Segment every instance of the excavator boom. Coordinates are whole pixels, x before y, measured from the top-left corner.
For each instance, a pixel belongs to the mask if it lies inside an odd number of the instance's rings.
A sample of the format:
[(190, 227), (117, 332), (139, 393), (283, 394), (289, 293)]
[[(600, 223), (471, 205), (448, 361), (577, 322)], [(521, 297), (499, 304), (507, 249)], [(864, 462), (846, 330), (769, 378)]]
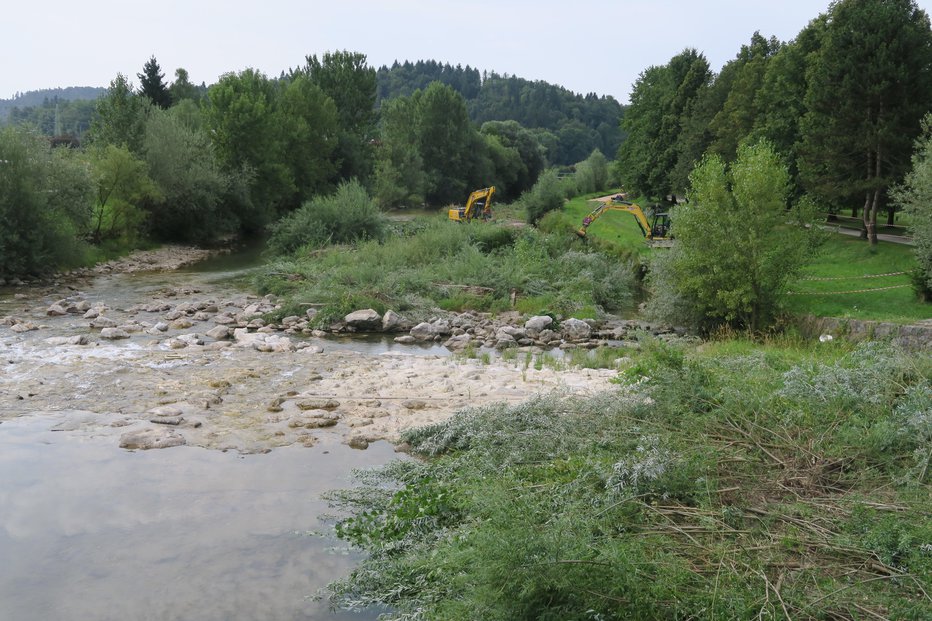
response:
[(664, 242), (673, 238), (670, 234), (669, 216), (665, 213), (654, 213), (654, 225), (649, 222), (642, 209), (639, 205), (623, 200), (619, 197), (615, 197), (609, 202), (602, 202), (584, 218), (581, 228), (576, 231), (577, 235), (583, 238), (587, 237), (587, 229), (593, 222), (609, 211), (624, 211), (633, 215), (641, 231), (648, 243)]

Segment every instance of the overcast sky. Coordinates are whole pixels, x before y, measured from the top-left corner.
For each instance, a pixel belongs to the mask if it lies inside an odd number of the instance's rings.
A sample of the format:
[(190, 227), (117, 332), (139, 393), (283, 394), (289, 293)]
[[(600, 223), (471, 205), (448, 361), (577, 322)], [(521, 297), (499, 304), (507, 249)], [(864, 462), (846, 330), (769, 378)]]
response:
[[(663, 64), (687, 46), (703, 51), (715, 71), (734, 56), (755, 30), (788, 41), (812, 19), (827, 9), (830, 0), (481, 0), (475, 1), (429, 0), (161, 0), (143, 3), (135, 0), (17, 0), (5, 4), (0, 15), (0, 98), (8, 98), (17, 92), (61, 86), (105, 86), (120, 71), (135, 83), (145, 61), (155, 55), (169, 83), (177, 66), (187, 69), (193, 82), (213, 83), (223, 73), (254, 67), (272, 76), (303, 63), (306, 55), (341, 49), (363, 52), (374, 67), (406, 60), (430, 59), (560, 84), (576, 92), (614, 95), (624, 104), (639, 73), (650, 65)], [(932, 0), (919, 0), (918, 5), (929, 12)]]

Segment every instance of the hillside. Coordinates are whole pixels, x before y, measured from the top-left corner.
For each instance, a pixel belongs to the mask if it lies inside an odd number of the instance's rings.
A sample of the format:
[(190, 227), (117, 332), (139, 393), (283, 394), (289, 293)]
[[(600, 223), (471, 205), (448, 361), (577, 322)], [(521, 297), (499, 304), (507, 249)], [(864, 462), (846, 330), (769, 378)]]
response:
[(84, 87), (72, 86), (43, 89), (21, 93), (16, 93), (11, 99), (0, 99), (0, 120), (6, 120), (13, 108), (21, 108), (42, 106), (47, 101), (82, 101), (95, 100), (105, 93), (106, 89), (102, 87)]

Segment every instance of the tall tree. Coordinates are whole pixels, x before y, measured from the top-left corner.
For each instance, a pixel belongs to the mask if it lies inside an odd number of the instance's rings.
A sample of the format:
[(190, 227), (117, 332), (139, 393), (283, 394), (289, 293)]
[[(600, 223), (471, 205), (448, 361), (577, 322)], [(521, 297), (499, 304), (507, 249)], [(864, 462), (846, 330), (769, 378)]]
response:
[(864, 232), (871, 244), (875, 244), (877, 215), (890, 185), (902, 177), (908, 167), (913, 142), (920, 132), (920, 119), (932, 106), (932, 33), (928, 15), (912, 0), (838, 0), (830, 6), (819, 52), (812, 58), (805, 101), (808, 111), (802, 122), (801, 172), (809, 188), (829, 199), (856, 193), (861, 195)]
[(470, 169), (477, 154), (470, 149), (474, 143), (465, 103), (461, 95), (449, 86), (434, 81), (425, 91), (415, 93), (414, 97), (417, 102), (419, 115), (418, 132), (419, 151), (423, 160), (427, 174), (427, 201), (432, 204), (444, 204), (462, 200), (471, 181)]
[(171, 103), (176, 104), (184, 100), (197, 100), (201, 97), (197, 86), (190, 82), (189, 75), (186, 69), (178, 67), (175, 71), (175, 79), (168, 89)]
[(375, 136), (376, 70), (367, 65), (366, 55), (356, 52), (338, 51), (325, 53), (320, 60), (316, 55), (307, 57), (304, 71), (311, 81), (333, 100), (337, 108), (341, 131), (337, 155), (340, 161), (340, 176), (345, 179), (355, 177), (365, 181), (371, 173), (373, 158), (371, 141)]
[(286, 159), (285, 144), (277, 111), (277, 86), (264, 74), (253, 69), (247, 69), (237, 74), (226, 74), (209, 89), (204, 116), (219, 158), (226, 171), (232, 174), (254, 174), (250, 190), (251, 212), (243, 214), (243, 224), (249, 229), (258, 229), (290, 203), (296, 192), (293, 177)]
[(776, 38), (767, 39), (755, 32), (749, 44), (742, 46), (737, 58), (729, 63), (734, 65), (735, 74), (722, 107), (710, 123), (714, 138), (710, 146), (711, 150), (729, 161), (735, 157), (739, 143), (750, 134), (758, 114), (757, 94), (760, 89), (771, 58), (782, 46)]
[(923, 119), (923, 133), (916, 145), (916, 151), (912, 159), (912, 168), (905, 178), (902, 186), (898, 187), (894, 193), (894, 198), (899, 206), (905, 209), (911, 215), (911, 227), (916, 244), (916, 255), (919, 265), (916, 289), (928, 296), (926, 301), (932, 301), (932, 112)]
[(422, 158), (418, 147), (417, 102), (413, 97), (397, 97), (383, 103), (381, 111), (380, 139), (376, 157), (375, 172), (374, 197), (382, 207), (391, 207), (419, 205), (425, 202), (427, 179)]
[(285, 152), (288, 156), (286, 162), (290, 169), (297, 193), (288, 207), (295, 208), (316, 194), (325, 190), (333, 179), (336, 169), (332, 156), (338, 145), (339, 132), (338, 111), (332, 99), (304, 75), (298, 75), (283, 85), (278, 101)]
[(144, 65), (142, 73), (136, 74), (140, 81), (140, 94), (149, 99), (152, 103), (160, 108), (165, 109), (171, 106), (172, 100), (169, 90), (164, 81), (164, 76), (156, 59), (153, 55)]
[(123, 74), (117, 74), (116, 78), (111, 82), (106, 94), (97, 103), (97, 117), (93, 122), (90, 130), (92, 141), (119, 146), (125, 146), (136, 155), (141, 154), (146, 117), (146, 112), (149, 105), (148, 100), (135, 96), (131, 84)]
[(639, 76), (631, 96), (631, 104), (625, 113), (622, 125), (628, 136), (617, 152), (617, 163), (621, 179), (630, 190), (654, 196), (658, 196), (683, 189), (672, 187), (672, 175), (679, 156), (677, 142), (697, 95), (709, 79), (709, 66), (704, 56), (693, 49), (688, 49), (673, 58), (667, 65), (650, 67)]

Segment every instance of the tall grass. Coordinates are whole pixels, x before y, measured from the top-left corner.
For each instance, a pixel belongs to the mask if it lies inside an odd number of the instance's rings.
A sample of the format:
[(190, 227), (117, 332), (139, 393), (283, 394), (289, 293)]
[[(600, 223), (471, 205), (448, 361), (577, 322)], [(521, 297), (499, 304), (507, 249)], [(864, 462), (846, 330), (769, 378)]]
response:
[(612, 311), (629, 304), (633, 287), (632, 268), (627, 263), (579, 248), (568, 238), (547, 235), (531, 229), (517, 229), (482, 223), (464, 225), (428, 217), (403, 224), (382, 241), (364, 241), (354, 245), (316, 249), (307, 247), (288, 258), (272, 263), (258, 281), (260, 290), (287, 296), (292, 302), (283, 312), (294, 312), (301, 303), (325, 304), (318, 321), (328, 322), (360, 308), (391, 309), (424, 315), (439, 307), (451, 310), (471, 309), (494, 312), (509, 310), (512, 290), (526, 312), (551, 312), (555, 314), (593, 316), (602, 311)]

